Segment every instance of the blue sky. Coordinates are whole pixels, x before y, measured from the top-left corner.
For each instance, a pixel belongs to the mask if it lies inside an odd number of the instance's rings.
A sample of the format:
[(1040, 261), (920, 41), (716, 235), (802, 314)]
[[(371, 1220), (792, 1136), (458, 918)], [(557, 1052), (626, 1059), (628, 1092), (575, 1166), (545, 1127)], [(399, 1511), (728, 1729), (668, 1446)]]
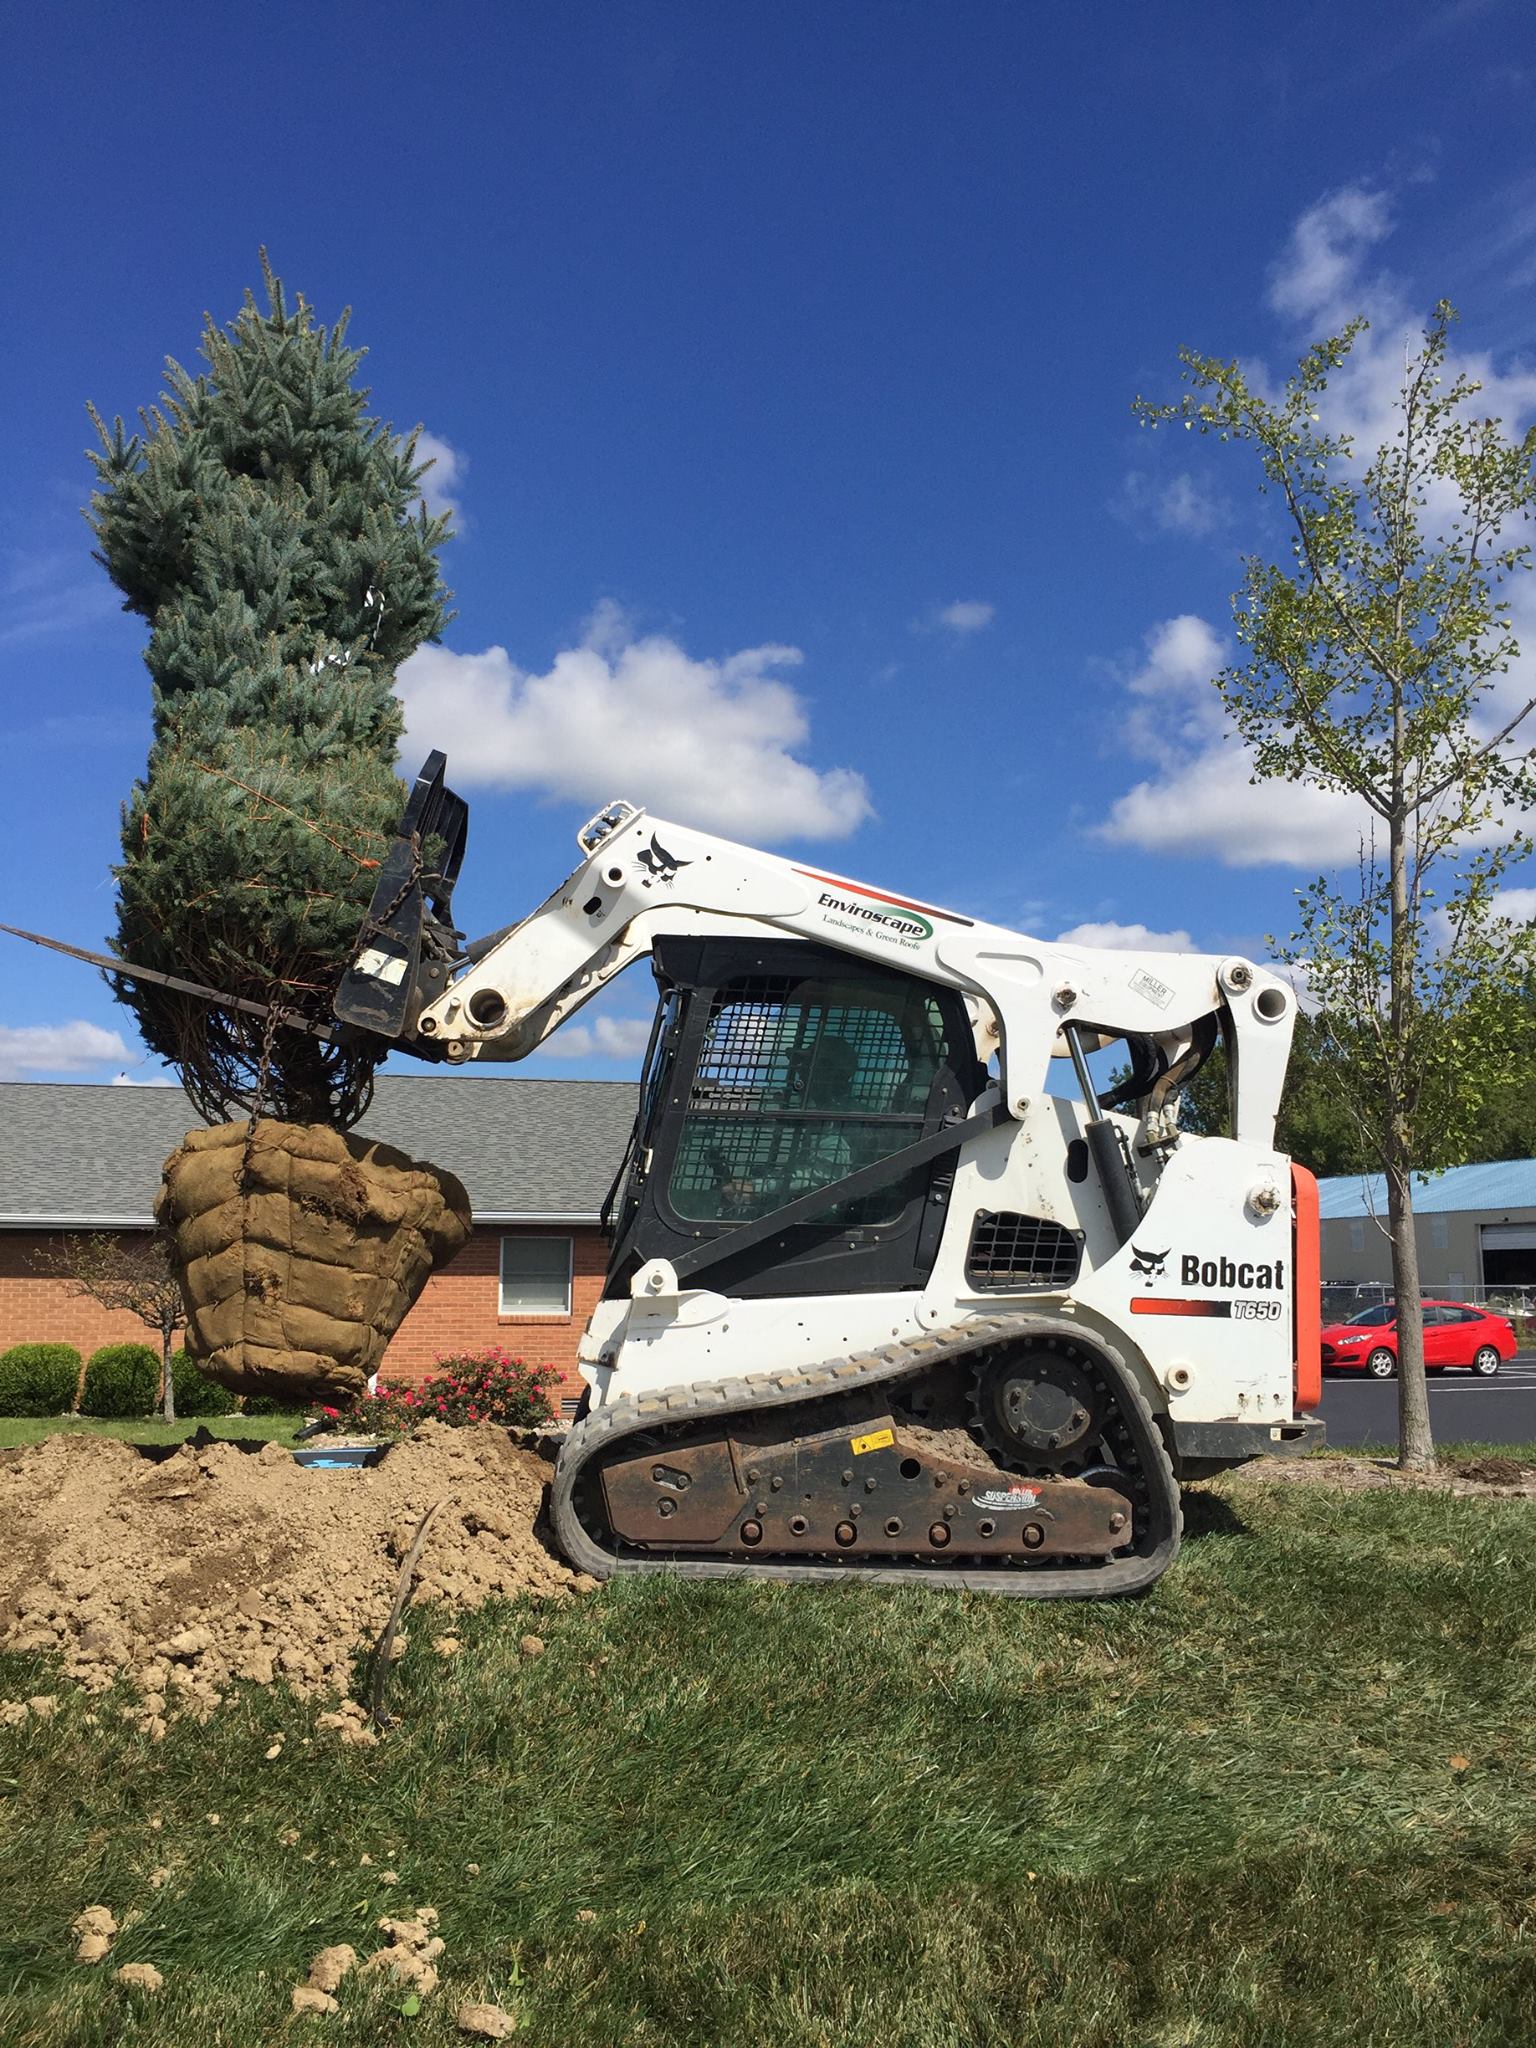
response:
[[(1281, 369), (1352, 310), (1376, 323), (1343, 402), (1369, 427), (1417, 320), (1444, 294), (1511, 423), (1536, 413), (1536, 20), (1515, 0), (1397, 8), (935, 4), (285, 5), (33, 11), (11, 15), (0, 227), (10, 484), (0, 508), (0, 710), (8, 817), (0, 918), (95, 946), (110, 932), (117, 811), (149, 744), (143, 634), (89, 556), (85, 401), (128, 414), (158, 394), (163, 357), (194, 358), (203, 309), (231, 318), (266, 242), (281, 274), (328, 318), (350, 303), (379, 413), (430, 433), (463, 530), (444, 556), (459, 616), (404, 677), (411, 759), (440, 742), (473, 807), (461, 921), (484, 931), (529, 909), (573, 864), (572, 830), (610, 794), (1042, 935), (1141, 928), (1199, 948), (1254, 950), (1289, 925), (1292, 889), (1349, 849), (1352, 822), (1314, 795), (1249, 790), (1241, 757), (1209, 720), (1239, 555), (1267, 541), (1253, 477), (1236, 450), (1136, 430), (1132, 397), (1173, 394), (1181, 344)], [(0, 1078), (152, 1079), (129, 1022), (89, 970), (2, 942)], [(522, 1072), (626, 1074), (650, 991), (640, 969)]]

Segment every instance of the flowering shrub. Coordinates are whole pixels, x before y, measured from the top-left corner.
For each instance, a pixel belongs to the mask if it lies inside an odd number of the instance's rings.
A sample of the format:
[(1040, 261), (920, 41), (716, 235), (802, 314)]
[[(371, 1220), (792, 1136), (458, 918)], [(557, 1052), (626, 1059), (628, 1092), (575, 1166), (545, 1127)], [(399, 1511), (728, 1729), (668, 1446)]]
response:
[(403, 1436), (429, 1418), (455, 1427), (487, 1422), (508, 1426), (530, 1426), (552, 1419), (557, 1410), (550, 1393), (559, 1385), (560, 1371), (552, 1365), (531, 1365), (497, 1348), (482, 1353), (438, 1358), (438, 1373), (416, 1387), (380, 1385), (376, 1393), (360, 1396), (345, 1410), (328, 1406), (320, 1411), (330, 1427), (389, 1437)]

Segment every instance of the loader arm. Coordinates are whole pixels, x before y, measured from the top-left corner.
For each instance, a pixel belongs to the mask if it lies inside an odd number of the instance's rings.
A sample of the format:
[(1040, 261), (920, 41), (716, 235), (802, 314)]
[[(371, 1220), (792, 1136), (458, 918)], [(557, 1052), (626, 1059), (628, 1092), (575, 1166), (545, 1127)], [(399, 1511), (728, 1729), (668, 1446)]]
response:
[(462, 949), (446, 918), (453, 877), (421, 876), (421, 850), (437, 804), (452, 822), (454, 871), (464, 843), (464, 806), (443, 784), (441, 755), (429, 761), (377, 890), (372, 912), (336, 1001), (337, 1018), (435, 1062), (520, 1061), (663, 936), (751, 933), (797, 937), (962, 991), (970, 1001), (980, 1055), (999, 1059), (1000, 1095), (1008, 1115), (1020, 1117), (1044, 1091), (1050, 1058), (1080, 1054), (1117, 1037), (1149, 1049), (1158, 1074), (1178, 1076), (1212, 1017), (1220, 1016), (1233, 1075), (1232, 1136), (1271, 1146), (1294, 1023), (1294, 995), (1279, 977), (1241, 958), (1096, 949), (1044, 941), (670, 822), (620, 800), (606, 806), (576, 834), (582, 861), (544, 903), (518, 923)]

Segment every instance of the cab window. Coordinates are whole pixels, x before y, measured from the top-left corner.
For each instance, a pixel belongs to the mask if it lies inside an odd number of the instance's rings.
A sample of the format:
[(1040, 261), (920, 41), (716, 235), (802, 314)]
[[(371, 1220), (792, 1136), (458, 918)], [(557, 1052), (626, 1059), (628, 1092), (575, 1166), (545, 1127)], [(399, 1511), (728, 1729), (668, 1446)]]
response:
[[(673, 1213), (690, 1221), (737, 1222), (755, 1219), (903, 1148), (922, 1136), (930, 1092), (951, 1053), (939, 1004), (920, 987), (746, 975), (714, 991), (668, 1191)], [(825, 1215), (845, 1228), (894, 1221), (913, 1194), (911, 1175)]]

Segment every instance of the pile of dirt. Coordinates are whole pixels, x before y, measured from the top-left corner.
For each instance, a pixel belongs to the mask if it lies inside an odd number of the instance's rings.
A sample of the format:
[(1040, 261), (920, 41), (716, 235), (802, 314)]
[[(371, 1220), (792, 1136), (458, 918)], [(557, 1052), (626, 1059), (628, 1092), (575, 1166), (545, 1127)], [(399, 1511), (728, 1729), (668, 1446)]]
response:
[(386, 1346), (434, 1268), (459, 1250), (471, 1231), (468, 1196), (454, 1177), (395, 1150), (319, 1126), (258, 1119), (192, 1131), (167, 1161), (155, 1215), (171, 1232), (174, 1259), (188, 1308), (187, 1350), (207, 1375), (235, 1391), (283, 1396), (357, 1395), (378, 1368)]
[(1392, 1488), (1440, 1491), (1462, 1496), (1536, 1498), (1536, 1466), (1513, 1458), (1493, 1457), (1443, 1462), (1430, 1472), (1403, 1470), (1394, 1459), (1328, 1456), (1254, 1461), (1224, 1476), (1227, 1481), (1316, 1485), (1351, 1493)]
[(130, 1713), (154, 1735), (176, 1714), (210, 1715), (234, 1680), (285, 1681), (304, 1695), (349, 1688), (356, 1649), (377, 1637), (389, 1611), (401, 1560), (426, 1509), (441, 1501), (420, 1558), (414, 1598), (475, 1607), (494, 1595), (561, 1596), (596, 1585), (563, 1564), (533, 1532), (551, 1467), (499, 1428), (454, 1429), (430, 1422), (368, 1471), (304, 1469), (276, 1443), (252, 1455), (227, 1442), (182, 1450), (155, 1464), (119, 1440), (64, 1434), (0, 1458), (0, 1647), (58, 1652), (70, 1677), (93, 1692), (125, 1675), (141, 1697)]

